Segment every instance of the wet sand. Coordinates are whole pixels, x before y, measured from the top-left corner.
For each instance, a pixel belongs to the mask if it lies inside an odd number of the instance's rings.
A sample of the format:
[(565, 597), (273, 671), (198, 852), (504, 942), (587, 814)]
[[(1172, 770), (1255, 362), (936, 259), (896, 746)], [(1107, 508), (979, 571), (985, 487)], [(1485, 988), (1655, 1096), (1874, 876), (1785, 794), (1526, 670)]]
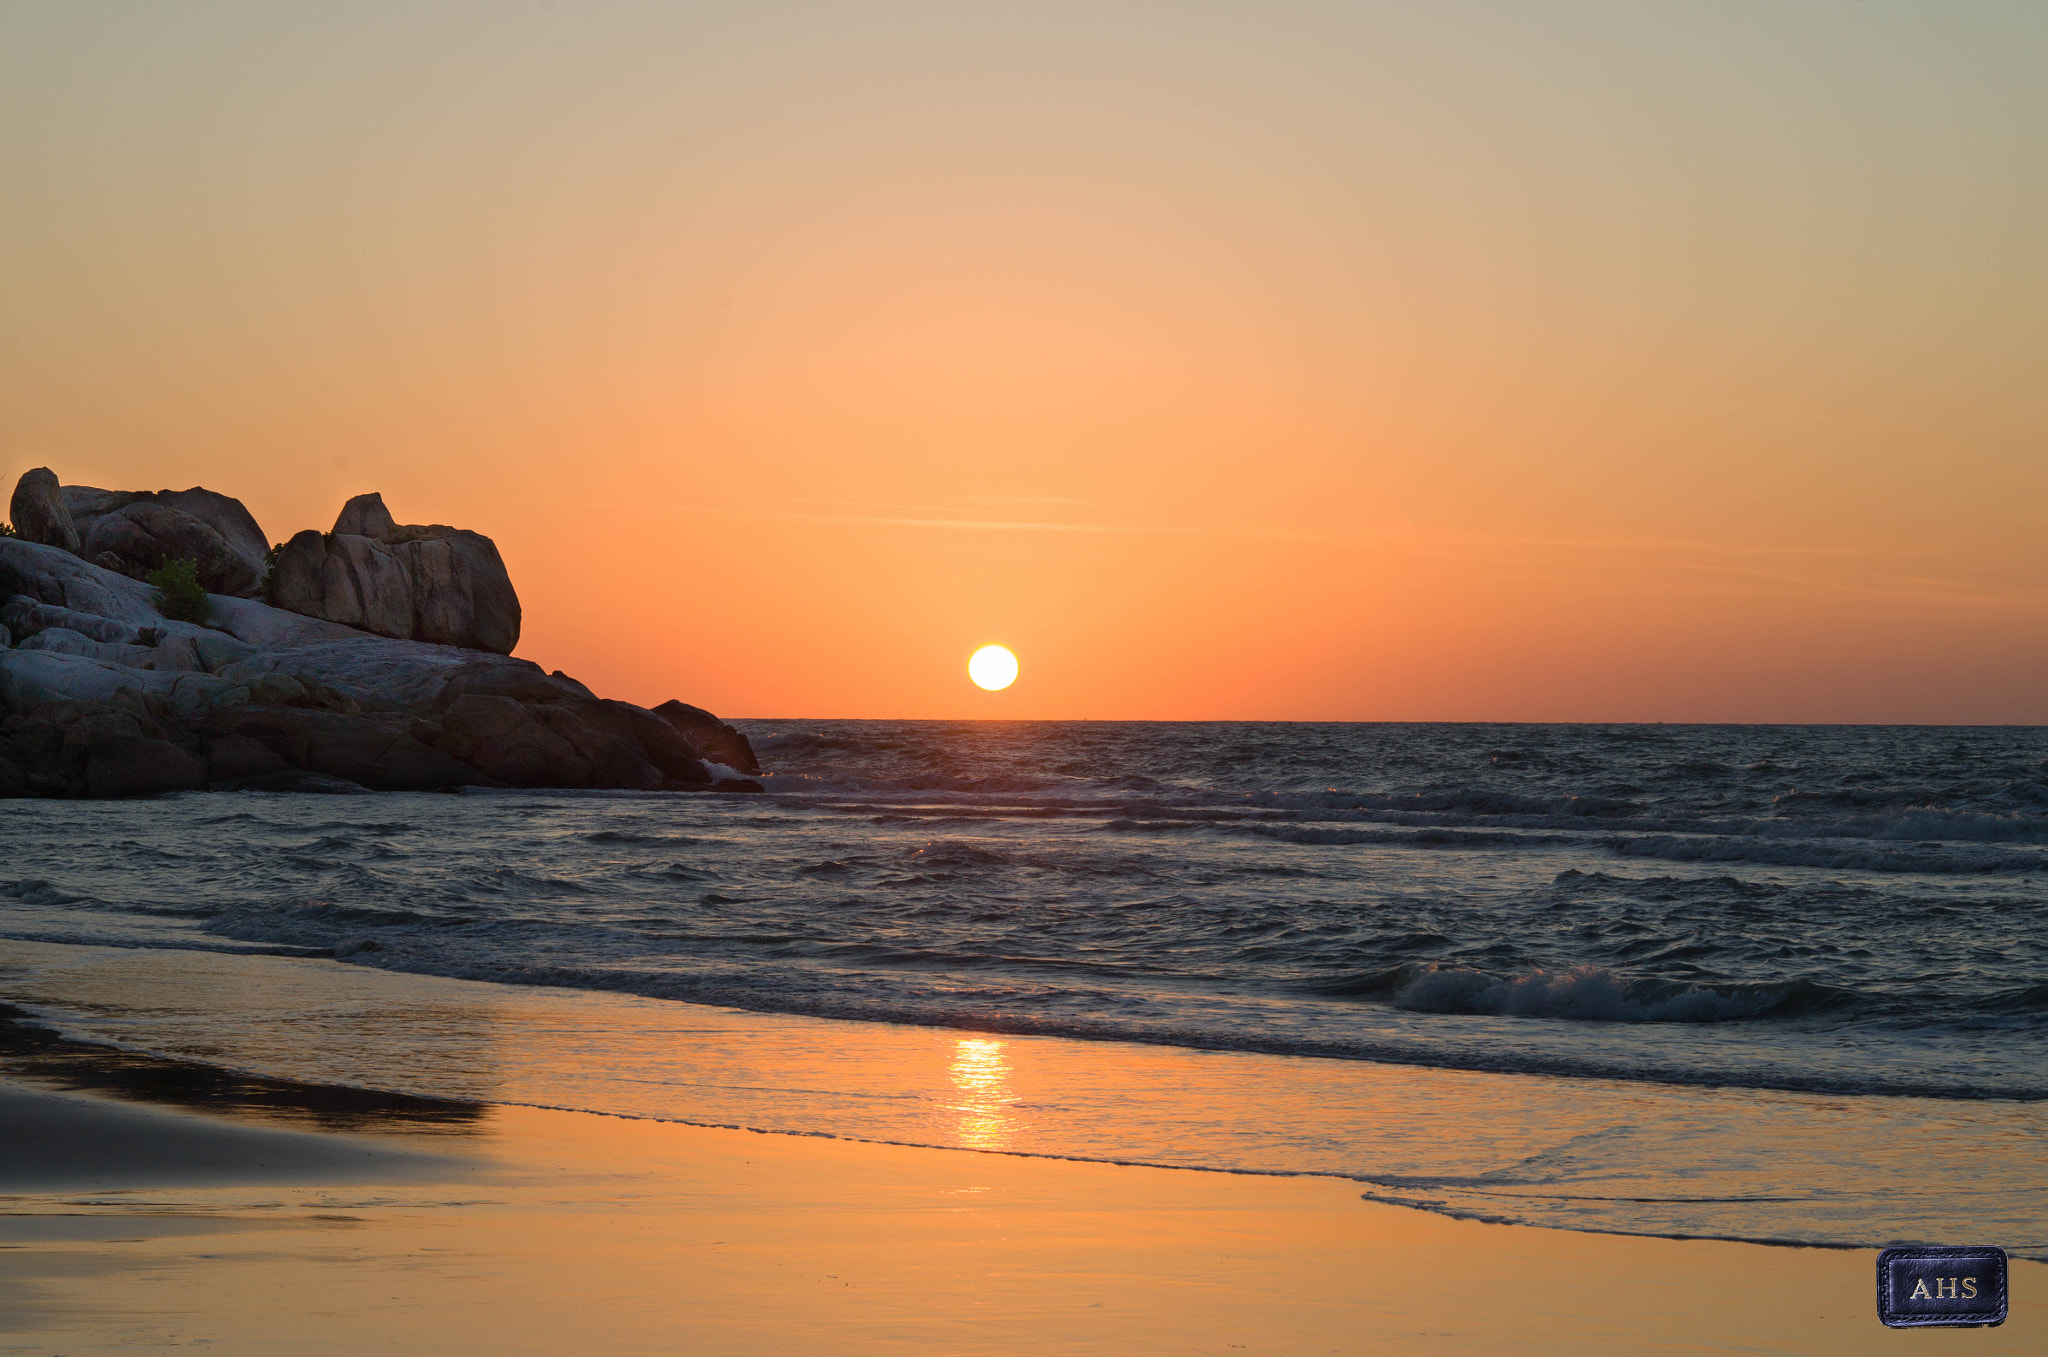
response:
[(53, 1190), (68, 1193), (267, 1183), (310, 1185), (371, 1180), (394, 1182), (438, 1178), (468, 1167), (463, 1160), (401, 1148), (380, 1140), (231, 1124), (170, 1112), (0, 1084), (0, 1195), (43, 1195)]
[(2014, 1263), (2012, 1318), (2003, 1329), (1890, 1334), (1873, 1317), (1873, 1253), (1631, 1238), (1462, 1222), (1363, 1200), (1348, 1182), (1128, 1167), (752, 1133), (504, 1106), (462, 1120), (358, 1116), (347, 1133), (304, 1129), (277, 1093), (211, 1100), (208, 1115), (16, 1084), (0, 1086), (0, 1145), (45, 1147), (9, 1159), (0, 1191), (0, 1352), (129, 1352), (197, 1346), (224, 1353), (1076, 1352), (1197, 1353), (1715, 1351), (1825, 1353), (1906, 1342), (1923, 1351), (2040, 1351), (2048, 1266)]

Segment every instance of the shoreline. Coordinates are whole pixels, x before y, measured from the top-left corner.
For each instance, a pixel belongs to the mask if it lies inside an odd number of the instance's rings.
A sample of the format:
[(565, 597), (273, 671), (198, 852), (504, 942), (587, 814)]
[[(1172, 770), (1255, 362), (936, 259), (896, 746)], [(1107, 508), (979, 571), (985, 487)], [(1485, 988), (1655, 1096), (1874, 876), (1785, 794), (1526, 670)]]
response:
[(2037, 1185), (1982, 1174), (1986, 1145), (2015, 1167), (2041, 1133), (2035, 1106), (1857, 1100), (1846, 1119), (1840, 1102), (1770, 1092), (1665, 1090), (1629, 1084), (976, 1033), (757, 1013), (621, 995), (418, 975), (319, 959), (15, 942), (0, 948), (10, 996), (54, 1015), (73, 1040), (41, 1026), (0, 1021), (0, 1070), (47, 1077), (61, 1087), (249, 1117), (286, 1128), (462, 1134), (509, 1106), (638, 1118), (665, 1125), (838, 1139), (852, 1145), (966, 1150), (1056, 1162), (1330, 1180), (1365, 1199), (1461, 1220), (1644, 1239), (1843, 1249), (1980, 1236), (2022, 1258), (2044, 1259)]
[[(360, 1107), (342, 1130), (312, 1107), (334, 1091), (260, 1079), (174, 1105), (132, 1083), (119, 1098), (0, 1075), (0, 1126), (68, 1134), (65, 1163), (0, 1181), (0, 1351), (152, 1350), (202, 1341), (221, 1352), (662, 1352), (980, 1352), (1661, 1351), (1831, 1352), (1863, 1346), (1878, 1329), (1871, 1291), (1873, 1251), (1659, 1238), (1470, 1221), (1360, 1198), (1358, 1183), (1316, 1175), (1285, 1176), (920, 1147), (492, 1104), (453, 1122), (408, 1106)], [(1929, 1335), (1935, 1350), (2024, 1351), (2048, 1299), (2048, 1265), (2013, 1260), (2012, 1318), (2003, 1329)]]
[[(1329, 1351), (1842, 1350), (1873, 1332), (1869, 1251), (1778, 1249), (1713, 1241), (1675, 1242), (1463, 1222), (1365, 1201), (1336, 1180), (1154, 1169), (723, 1130), (524, 1108), (491, 1108), (470, 1154), (421, 1179), (369, 1170), (342, 1182), (298, 1177), (81, 1194), (78, 1182), (8, 1191), (0, 1239), (0, 1288), (9, 1316), (0, 1346), (165, 1348), (203, 1340), (220, 1351), (655, 1352), (686, 1342), (695, 1351)], [(2001, 1330), (1931, 1338), (1993, 1352), (2031, 1348), (2026, 1322), (2048, 1296), (2048, 1267), (2014, 1264), (2014, 1320)], [(179, 1112), (196, 1136), (243, 1129)], [(75, 1111), (128, 1112), (101, 1099), (68, 1095)], [(286, 1139), (349, 1140), (329, 1132), (273, 1131)]]
[[(315, 1151), (292, 1154), (289, 1133), (319, 1132), (328, 1138), (359, 1139), (367, 1156), (428, 1174), (461, 1158), (433, 1150), (393, 1150), (387, 1142), (460, 1145), (496, 1112), (539, 1112), (705, 1131), (838, 1142), (843, 1144), (1163, 1172), (1288, 1180), (1316, 1179), (1350, 1188), (1364, 1202), (1433, 1214), (1444, 1220), (1677, 1243), (1716, 1242), (1768, 1248), (1875, 1252), (1864, 1245), (1799, 1240), (1530, 1224), (1487, 1214), (1408, 1202), (1391, 1193), (1373, 1191), (1373, 1179), (1328, 1170), (1255, 1168), (1111, 1158), (1038, 1150), (901, 1141), (830, 1132), (699, 1121), (678, 1117), (495, 1101), (424, 1097), (339, 1085), (321, 1085), (242, 1072), (70, 1038), (35, 1025), (32, 1015), (0, 999), (0, 1127), (39, 1121), (26, 1099), (100, 1106), (105, 1119), (144, 1133), (150, 1109), (195, 1114), (232, 1144), (245, 1123), (255, 1129), (240, 1143), (255, 1151), (283, 1151), (284, 1162), (327, 1171), (341, 1161)], [(10, 1139), (10, 1161), (0, 1164), (0, 1196), (20, 1177), (34, 1178), (42, 1171), (34, 1161), (41, 1142), (21, 1156)], [(115, 1129), (86, 1125), (90, 1137)]]

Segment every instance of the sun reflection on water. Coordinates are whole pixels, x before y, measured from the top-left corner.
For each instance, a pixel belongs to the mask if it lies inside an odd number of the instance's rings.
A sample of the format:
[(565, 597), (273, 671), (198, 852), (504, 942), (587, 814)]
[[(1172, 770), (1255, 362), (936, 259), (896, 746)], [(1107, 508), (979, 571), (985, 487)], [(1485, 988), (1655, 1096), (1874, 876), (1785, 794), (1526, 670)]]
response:
[(1009, 1110), (1016, 1099), (1009, 1086), (1010, 1070), (1003, 1041), (983, 1038), (958, 1039), (948, 1073), (959, 1098), (948, 1106), (958, 1117), (955, 1133), (960, 1146), (977, 1149), (1000, 1149), (1009, 1147), (1014, 1121)]

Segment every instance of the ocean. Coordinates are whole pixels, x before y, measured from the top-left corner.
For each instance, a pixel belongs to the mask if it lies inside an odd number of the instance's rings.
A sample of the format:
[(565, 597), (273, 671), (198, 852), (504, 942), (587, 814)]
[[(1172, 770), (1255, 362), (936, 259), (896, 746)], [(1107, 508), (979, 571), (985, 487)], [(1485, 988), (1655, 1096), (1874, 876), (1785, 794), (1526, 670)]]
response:
[(1837, 1246), (1976, 1241), (2048, 1257), (2048, 729), (776, 720), (742, 722), (768, 771), (761, 796), (493, 791), (349, 796), (194, 794), (137, 802), (0, 801), (0, 994), (26, 1021), (76, 1039), (280, 1078), (479, 1103), (512, 1102), (761, 1130), (1239, 1172), (1328, 1174), (1357, 1181), (1361, 1195), (1467, 1218), (1615, 1232)]

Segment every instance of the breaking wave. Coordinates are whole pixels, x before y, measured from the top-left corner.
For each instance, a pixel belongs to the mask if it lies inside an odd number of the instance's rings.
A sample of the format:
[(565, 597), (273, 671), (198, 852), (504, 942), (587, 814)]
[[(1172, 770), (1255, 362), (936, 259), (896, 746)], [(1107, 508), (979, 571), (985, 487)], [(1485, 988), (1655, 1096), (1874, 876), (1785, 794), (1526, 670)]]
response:
[(907, 722), (743, 722), (764, 763), (763, 796), (510, 791), (333, 803), (258, 794), (87, 806), (0, 803), (15, 881), (0, 884), (0, 937), (326, 954), (358, 966), (874, 1021), (1608, 1077), (2009, 1097), (2048, 1084), (2048, 733), (2025, 730)]

